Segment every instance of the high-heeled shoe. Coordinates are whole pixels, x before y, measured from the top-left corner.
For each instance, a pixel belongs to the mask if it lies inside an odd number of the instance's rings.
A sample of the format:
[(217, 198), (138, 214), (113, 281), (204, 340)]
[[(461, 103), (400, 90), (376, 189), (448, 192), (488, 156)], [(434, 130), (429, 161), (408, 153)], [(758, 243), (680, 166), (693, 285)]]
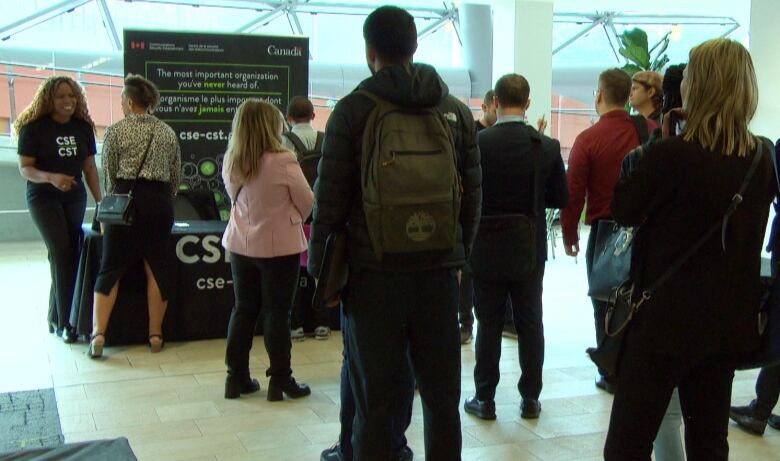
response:
[(295, 399), (310, 395), (311, 391), (308, 385), (303, 383), (299, 384), (296, 381), (292, 376), (281, 378), (272, 377), (270, 378), (267, 396), (267, 401), (280, 401), (284, 399), (283, 395), (286, 395), (291, 398)]
[(164, 341), (161, 334), (153, 334), (148, 337), (149, 342), (149, 346), (152, 353), (159, 353), (162, 349), (164, 345)]
[(96, 358), (102, 357), (103, 348), (105, 341), (105, 337), (103, 333), (98, 333), (91, 336), (89, 346), (87, 351), (87, 355), (91, 358), (95, 359)]
[(258, 380), (249, 378), (244, 379), (228, 376), (225, 383), (225, 392), (224, 397), (227, 399), (234, 399), (240, 397), (241, 394), (250, 394), (260, 390), (260, 385)]

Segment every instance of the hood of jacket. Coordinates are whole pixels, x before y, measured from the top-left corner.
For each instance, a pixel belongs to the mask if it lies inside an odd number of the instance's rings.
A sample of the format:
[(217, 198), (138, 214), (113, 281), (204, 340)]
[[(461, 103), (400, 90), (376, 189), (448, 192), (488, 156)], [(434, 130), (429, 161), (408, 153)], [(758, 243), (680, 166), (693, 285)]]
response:
[(402, 107), (415, 108), (426, 108), (439, 106), (448, 94), (448, 88), (434, 68), (428, 64), (412, 64), (392, 66), (384, 68), (359, 84), (358, 89), (367, 91), (382, 99)]

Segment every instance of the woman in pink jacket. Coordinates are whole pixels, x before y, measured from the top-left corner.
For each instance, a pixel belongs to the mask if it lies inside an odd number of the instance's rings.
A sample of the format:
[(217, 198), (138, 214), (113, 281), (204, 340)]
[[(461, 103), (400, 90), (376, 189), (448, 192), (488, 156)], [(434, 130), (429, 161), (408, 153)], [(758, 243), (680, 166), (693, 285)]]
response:
[(299, 255), (308, 246), (301, 226), (312, 210), (313, 194), (293, 153), (283, 149), (281, 145), (282, 121), (275, 106), (250, 98), (239, 107), (233, 121), (232, 137), (228, 145), (222, 174), (227, 191), (233, 203), (230, 219), (223, 238), (223, 246), (229, 251), (234, 284), (235, 302), (228, 328), (226, 356), (227, 374), (224, 398), (230, 399), (259, 390), (258, 380), (250, 378), (249, 357), (256, 325), (262, 309), (264, 340), (270, 363), (265, 375), (270, 377), (267, 396), (268, 401), (283, 400), (283, 393), (294, 399), (311, 394), (306, 384), (298, 384), (292, 376), (289, 318), (299, 275)]

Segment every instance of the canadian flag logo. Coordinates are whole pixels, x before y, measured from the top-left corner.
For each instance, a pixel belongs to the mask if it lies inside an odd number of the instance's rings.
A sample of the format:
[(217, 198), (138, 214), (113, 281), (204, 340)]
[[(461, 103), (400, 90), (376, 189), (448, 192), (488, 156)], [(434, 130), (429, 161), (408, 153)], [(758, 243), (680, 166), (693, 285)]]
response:
[(139, 41), (141, 42), (131, 41), (131, 49), (138, 49), (142, 50), (145, 49), (145, 42), (141, 41)]

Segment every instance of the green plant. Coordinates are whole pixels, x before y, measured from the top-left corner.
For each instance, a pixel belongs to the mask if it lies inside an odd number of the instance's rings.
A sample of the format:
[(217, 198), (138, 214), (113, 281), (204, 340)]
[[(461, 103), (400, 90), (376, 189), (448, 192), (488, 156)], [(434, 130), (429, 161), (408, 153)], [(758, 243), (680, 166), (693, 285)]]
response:
[(667, 33), (652, 49), (649, 49), (648, 40), (646, 32), (639, 28), (624, 31), (619, 37), (620, 41), (619, 52), (628, 62), (621, 68), (632, 77), (636, 72), (648, 70), (659, 72), (664, 68), (669, 61), (669, 57), (665, 53), (670, 41), (670, 36), (671, 32)]

